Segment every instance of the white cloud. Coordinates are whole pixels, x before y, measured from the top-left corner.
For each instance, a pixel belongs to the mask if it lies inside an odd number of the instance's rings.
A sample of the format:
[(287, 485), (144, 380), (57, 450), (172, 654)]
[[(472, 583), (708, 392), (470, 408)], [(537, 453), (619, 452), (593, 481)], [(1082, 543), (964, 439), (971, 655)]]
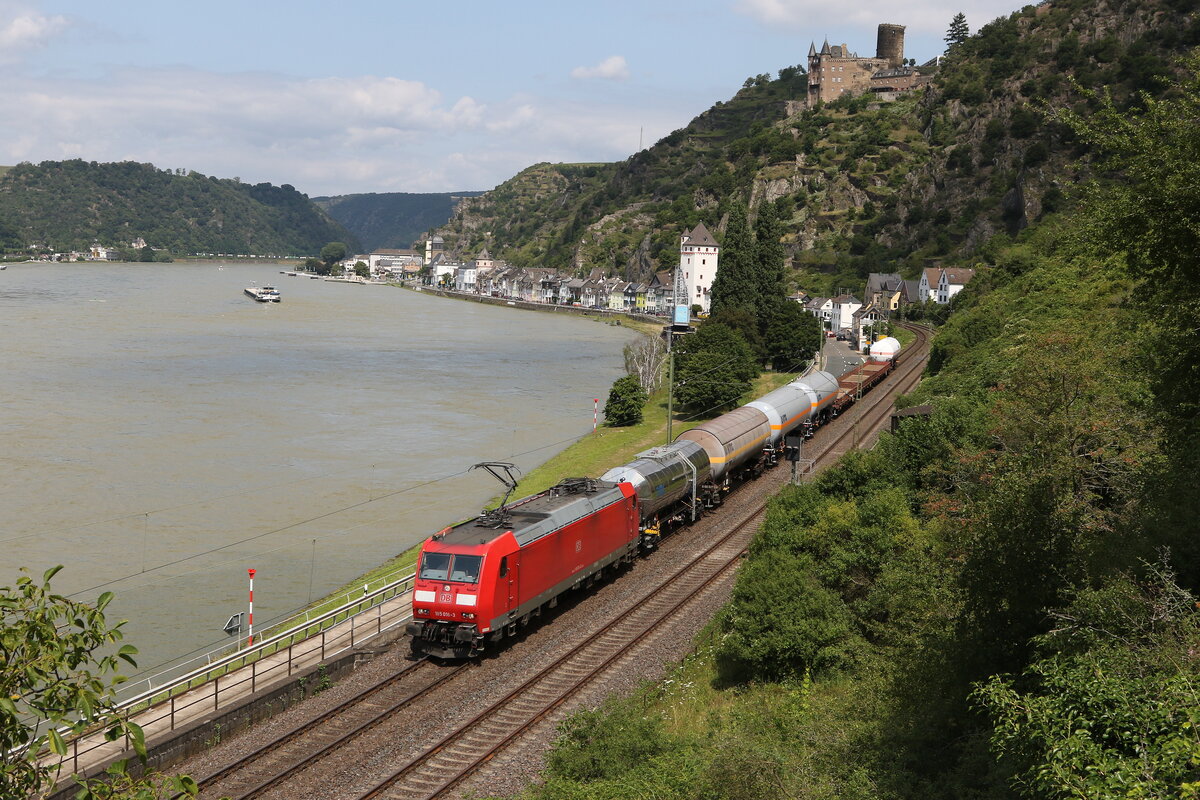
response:
[(641, 125), (648, 143), (684, 123), (695, 109), (667, 109), (661, 101), (645, 100), (638, 109), (627, 100), (575, 102), (523, 94), (483, 102), (468, 95), (452, 99), (420, 81), (371, 76), (307, 79), (260, 73), (217, 74), (189, 68), (169, 69), (126, 69), (87, 80), (25, 76), (17, 72), (0, 82), (0, 106), (16, 111), (0, 117), (0, 164), (68, 159), (150, 162), (163, 169), (183, 168), (221, 177), (238, 176), (248, 182), (290, 183), (311, 195), (372, 191), (440, 191), (491, 188), (525, 167), (541, 161), (597, 161), (624, 159), (636, 149)]
[(580, 79), (626, 80), (631, 76), (624, 56), (616, 55), (607, 58), (596, 65), (588, 67), (582, 66), (574, 68), (570, 74), (572, 78)]
[(879, 0), (864, 0), (851, 6), (831, 5), (820, 0), (735, 0), (734, 10), (766, 24), (806, 32), (814, 40), (821, 40), (826, 32), (851, 26), (874, 26), (885, 22), (905, 25), (910, 33), (944, 34), (955, 14), (963, 11), (973, 32), (995, 18), (1008, 15), (1024, 6), (1019, 0), (956, 0), (948, 4), (926, 3), (899, 6)]
[(0, 4), (0, 63), (14, 62), (21, 53), (34, 49), (43, 45), (69, 26), (70, 22), (65, 15), (44, 15), (9, 4)]

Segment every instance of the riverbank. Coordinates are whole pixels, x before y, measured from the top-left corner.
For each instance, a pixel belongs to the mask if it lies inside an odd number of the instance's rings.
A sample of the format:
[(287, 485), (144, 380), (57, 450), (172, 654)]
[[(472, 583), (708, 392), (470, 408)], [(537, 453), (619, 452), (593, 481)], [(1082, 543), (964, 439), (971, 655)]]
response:
[(612, 324), (626, 326), (650, 335), (658, 335), (669, 320), (664, 317), (607, 309), (590, 308), (510, 299), (448, 290), (405, 283), (399, 283), (395, 285), (414, 292), (443, 298), (545, 313), (570, 314), (608, 322)]

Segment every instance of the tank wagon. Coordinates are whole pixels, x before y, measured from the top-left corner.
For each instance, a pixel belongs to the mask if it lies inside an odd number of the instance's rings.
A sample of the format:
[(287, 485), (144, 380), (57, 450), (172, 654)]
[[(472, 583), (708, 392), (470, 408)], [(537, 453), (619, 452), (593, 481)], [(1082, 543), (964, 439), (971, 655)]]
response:
[[(598, 479), (571, 479), (543, 492), (439, 532), (422, 544), (413, 596), (413, 619), (407, 627), (415, 653), (447, 658), (471, 657), (513, 634), (548, 607), (554, 607), (563, 592), (593, 583), (604, 569), (655, 549), (662, 534), (698, 518), (704, 510), (718, 505), (738, 482), (758, 475), (777, 462), (788, 434), (809, 435), (891, 371), (891, 362), (861, 366), (840, 380), (829, 372), (815, 371), (750, 403), (686, 431), (669, 444), (639, 453), (631, 462), (608, 470)], [(517, 484), (498, 475), (495, 468), (512, 465), (482, 464), (513, 490)]]
[(733, 479), (743, 477), (746, 472), (756, 476), (776, 462), (785, 435), (800, 427), (806, 436), (828, 418), (828, 407), (837, 393), (838, 381), (831, 373), (816, 371), (772, 392), (757, 400), (684, 432), (677, 439), (694, 441), (707, 451), (712, 468), (712, 478), (727, 491)]

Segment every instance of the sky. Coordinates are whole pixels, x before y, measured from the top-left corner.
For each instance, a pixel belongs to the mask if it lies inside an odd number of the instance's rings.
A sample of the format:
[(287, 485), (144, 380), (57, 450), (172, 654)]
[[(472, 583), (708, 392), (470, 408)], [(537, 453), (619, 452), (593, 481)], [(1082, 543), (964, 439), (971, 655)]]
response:
[(91, 161), (135, 161), (256, 183), (290, 184), (312, 197), (367, 192), (446, 192), (490, 189), (535, 162), (618, 162), (681, 127), (717, 101), (730, 99), (748, 77), (806, 63), (810, 43), (844, 43), (863, 56), (874, 55), (878, 23), (906, 25), (905, 55), (921, 63), (941, 54), (951, 18), (962, 11), (972, 31), (1021, 7), (1013, 0), (913, 0), (906, 4), (862, 0), (848, 7), (825, 0), (603, 0), (596, 2), (525, 0), (458, 0), (454, 2), (394, 0), (202, 0), (0, 0), (0, 165), (79, 158)]

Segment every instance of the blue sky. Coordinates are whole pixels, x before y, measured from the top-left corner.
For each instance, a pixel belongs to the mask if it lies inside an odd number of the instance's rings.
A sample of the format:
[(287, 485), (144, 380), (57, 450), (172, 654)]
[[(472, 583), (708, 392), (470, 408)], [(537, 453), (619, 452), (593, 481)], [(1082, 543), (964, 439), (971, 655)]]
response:
[(0, 0), (0, 164), (73, 158), (100, 161), (132, 160), (251, 182), (289, 183), (311, 196), (360, 192), (485, 190), (535, 162), (618, 161), (669, 133), (720, 100), (730, 99), (747, 77), (805, 62), (810, 41), (847, 44), (861, 55), (873, 55), (878, 22), (907, 25), (905, 55), (923, 62), (943, 51), (942, 39), (954, 13), (963, 12), (973, 30), (1020, 7), (1004, 0), (914, 0), (907, 5), (865, 0), (850, 5), (807, 0), (694, 0), (688, 3), (612, 0), (597, 3), (475, 0), (415, 3), (408, 0), (289, 0), (208, 0), (184, 3), (167, 0)]

